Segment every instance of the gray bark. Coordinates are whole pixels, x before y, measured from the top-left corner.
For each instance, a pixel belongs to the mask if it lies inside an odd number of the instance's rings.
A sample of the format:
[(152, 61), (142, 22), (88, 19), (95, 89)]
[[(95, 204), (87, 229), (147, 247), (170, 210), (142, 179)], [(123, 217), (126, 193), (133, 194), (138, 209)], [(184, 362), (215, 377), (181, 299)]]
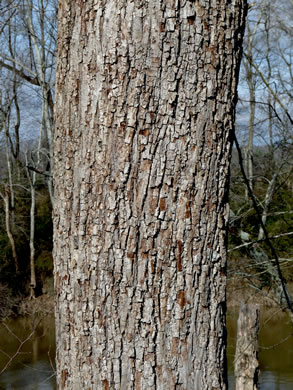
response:
[(4, 193), (0, 192), (0, 194), (4, 202), (5, 216), (5, 224), (7, 235), (11, 246), (13, 261), (14, 259), (15, 269), (16, 273), (18, 273), (19, 269), (18, 255), (17, 254), (14, 237), (11, 230), (10, 211), (10, 189), (7, 185), (4, 190)]
[[(247, 41), (246, 45), (245, 54), (246, 59), (244, 62), (245, 71), (249, 92), (249, 112), (248, 135), (247, 144), (244, 150), (245, 162), (245, 168), (250, 187), (253, 191), (254, 183), (254, 173), (253, 158), (254, 152), (253, 148), (254, 144), (255, 122), (256, 102), (256, 88), (257, 78), (252, 63), (254, 57), (255, 41), (257, 33), (259, 30), (259, 25), (261, 22), (261, 18), (262, 12), (259, 13), (258, 19), (254, 21), (252, 30), (249, 23), (247, 23)], [(245, 194), (247, 199), (249, 199), (248, 189), (246, 187)]]
[[(36, 278), (35, 265), (35, 222), (36, 200), (36, 173), (34, 172), (31, 173), (28, 167), (28, 157), (26, 152), (25, 159), (26, 157), (26, 172), (28, 180), (30, 187), (31, 200), (30, 215), (30, 238), (29, 242), (30, 252), (30, 299), (35, 298)], [(39, 145), (40, 147), (40, 140)]]
[[(5, 225), (7, 234), (11, 248), (13, 260), (14, 260), (15, 270), (17, 274), (19, 270), (19, 264), (18, 257), (16, 249), (15, 241), (13, 233), (12, 228), (14, 221), (14, 208), (15, 204), (14, 189), (12, 177), (12, 167), (10, 154), (9, 149), (9, 139), (8, 128), (6, 122), (8, 113), (2, 109), (1, 128), (3, 128), (5, 133), (5, 145), (6, 157), (8, 176), (8, 184), (4, 188), (3, 192), (0, 191), (0, 195), (3, 200), (4, 204), (5, 216)], [(2, 101), (2, 95), (1, 98)]]
[(247, 304), (241, 303), (237, 325), (237, 343), (236, 348), (234, 369), (235, 371), (235, 390), (257, 390), (258, 375), (259, 371), (258, 352), (258, 342), (259, 320), (259, 309), (258, 305)]
[[(255, 123), (255, 116), (256, 102), (255, 104), (256, 96), (256, 78), (252, 67), (249, 61), (244, 61), (244, 64), (246, 72), (246, 78), (248, 86), (249, 92), (249, 112), (248, 135), (247, 144), (245, 148), (244, 154), (245, 158), (245, 167), (247, 175), (251, 189), (253, 189), (253, 176), (254, 172), (253, 167), (253, 147)], [(248, 56), (251, 62), (253, 53), (253, 43), (257, 30), (250, 31), (249, 24), (247, 24), (248, 37), (247, 48), (247, 52), (246, 56)], [(246, 187), (246, 199), (250, 198)], [(258, 23), (255, 24), (258, 26)]]
[(57, 380), (59, 389), (225, 389), (225, 312), (227, 197), (229, 164), (236, 98), (236, 89), (245, 19), (246, 1), (240, 0), (211, 2), (166, 0), (132, 1), (113, 0), (99, 1), (90, 0), (77, 2), (59, 1), (58, 57), (55, 110), (54, 175), (55, 179), (54, 220), (54, 248), (56, 303), (57, 359)]

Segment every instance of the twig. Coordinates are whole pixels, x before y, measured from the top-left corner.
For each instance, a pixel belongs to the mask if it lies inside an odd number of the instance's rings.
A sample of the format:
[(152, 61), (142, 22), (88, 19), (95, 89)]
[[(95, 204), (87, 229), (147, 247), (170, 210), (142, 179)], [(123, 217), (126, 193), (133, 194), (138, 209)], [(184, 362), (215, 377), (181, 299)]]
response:
[(293, 332), (292, 334), (290, 334), (286, 337), (280, 341), (280, 342), (268, 347), (260, 346), (258, 347), (264, 350), (269, 350), (274, 348), (282, 344), (292, 337), (293, 336)]
[[(262, 238), (264, 239), (261, 239), (242, 244), (228, 250), (228, 253), (238, 249), (252, 245), (256, 243), (258, 243), (266, 241), (266, 238)], [(270, 240), (275, 239), (282, 237), (293, 235), (293, 232), (287, 232), (289, 233), (284, 233), (272, 236), (269, 236), (269, 238)]]
[(44, 175), (48, 177), (52, 177), (52, 175), (50, 174), (51, 173), (45, 170), (41, 170), (29, 165), (25, 166), (30, 170), (40, 174)]
[(243, 164), (243, 160), (241, 151), (240, 146), (236, 137), (236, 135), (234, 132), (234, 138), (237, 151), (238, 151), (239, 163), (243, 178), (248, 190), (250, 196), (260, 224), (263, 230), (265, 239), (264, 240), (269, 247), (271, 251), (272, 257), (275, 261), (275, 265), (277, 269), (278, 274), (287, 305), (287, 306), (291, 313), (291, 317), (293, 314), (293, 310), (289, 296), (286, 287), (284, 279), (282, 273), (278, 256), (274, 247), (272, 244), (266, 228), (262, 220), (262, 217), (254, 194), (250, 186), (250, 184), (245, 172)]
[(4, 326), (20, 343), (15, 353), (11, 356), (7, 355), (9, 354), (3, 353), (7, 356), (9, 356), (9, 360), (8, 361), (2, 370), (1, 369), (0, 375), (2, 375), (9, 366), (14, 359), (15, 359), (17, 355), (21, 353), (21, 350), (24, 345), (25, 344), (30, 340), (33, 335), (38, 325), (40, 324), (41, 320), (40, 320), (36, 326), (36, 328), (34, 325), (33, 328), (30, 334), (23, 340), (22, 340), (13, 332), (11, 330), (8, 326), (7, 324), (3, 323)]

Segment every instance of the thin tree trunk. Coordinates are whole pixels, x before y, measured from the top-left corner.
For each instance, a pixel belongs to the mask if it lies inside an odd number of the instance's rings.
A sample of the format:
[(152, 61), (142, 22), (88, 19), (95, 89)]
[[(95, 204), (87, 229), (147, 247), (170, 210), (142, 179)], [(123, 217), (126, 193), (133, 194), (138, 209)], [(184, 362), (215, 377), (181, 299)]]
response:
[[(6, 230), (12, 252), (12, 255), (14, 262), (16, 274), (19, 272), (19, 265), (15, 242), (11, 226), (14, 222), (14, 210), (15, 206), (13, 182), (12, 177), (12, 167), (9, 150), (9, 135), (7, 126), (6, 121), (6, 115), (8, 114), (3, 114), (4, 117), (2, 121), (3, 122), (3, 126), (5, 130), (6, 150), (6, 156), (8, 175), (8, 180), (9, 184), (4, 188), (4, 194), (1, 193), (1, 196), (4, 202), (5, 208), (5, 222)], [(12, 224), (11, 222), (12, 218)]]
[[(36, 196), (35, 191), (35, 187), (31, 185), (31, 199), (30, 220), (30, 299), (35, 298), (36, 279), (35, 266), (35, 208), (36, 204), (35, 197)], [(32, 174), (35, 175), (35, 173)]]
[[(36, 180), (36, 174), (34, 171), (31, 178), (29, 170), (30, 169), (26, 168), (27, 176), (29, 181), (30, 187), (31, 198), (30, 219), (30, 239), (29, 243), (30, 249), (30, 299), (35, 298), (36, 278), (35, 267), (35, 220), (36, 198), (35, 184)], [(28, 166), (28, 162), (26, 157), (26, 166)]]
[[(274, 173), (272, 178), (269, 184), (267, 189), (263, 207), (262, 220), (264, 227), (266, 224), (268, 215), (269, 207), (273, 197), (275, 188), (276, 182), (279, 172), (275, 172), (277, 173)], [(264, 237), (264, 232), (262, 226), (260, 226), (259, 229), (258, 240), (262, 240)]]
[(57, 347), (57, 381), (60, 389), (199, 389), (226, 389), (225, 360), (225, 342), (226, 229), (228, 217), (227, 194), (229, 165), (236, 99), (236, 89), (245, 17), (246, 2), (241, 0), (211, 2), (199, 1), (156, 0), (127, 2), (121, 0), (95, 1), (84, 2), (60, 1), (57, 76), (55, 110), (54, 178), (55, 184), (54, 217), (54, 245)]
[[(253, 191), (254, 184), (253, 175), (254, 177), (253, 156), (253, 149), (255, 126), (256, 95), (256, 76), (254, 72), (255, 71), (252, 65), (253, 57), (254, 40), (259, 28), (259, 24), (261, 23), (261, 17), (262, 13), (260, 13), (257, 20), (255, 22), (252, 31), (248, 22), (247, 27), (247, 36), (248, 34), (247, 46), (245, 56), (247, 60), (244, 64), (246, 72), (246, 77), (249, 90), (249, 115), (248, 132), (248, 136), (247, 145), (244, 152), (245, 160), (245, 168), (247, 176), (251, 188)], [(246, 186), (245, 191), (246, 199), (250, 199), (249, 198), (248, 190)]]
[[(29, 32), (32, 39), (33, 46), (36, 56), (36, 60), (38, 71), (38, 78), (42, 93), (42, 122), (44, 133), (44, 141), (48, 150), (49, 166), (50, 168), (49, 173), (51, 173), (51, 167), (53, 159), (53, 125), (50, 101), (49, 100), (51, 96), (49, 89), (49, 85), (46, 79), (46, 67), (45, 36), (44, 31), (45, 27), (44, 16), (44, 4), (42, 0), (40, 3), (40, 8), (39, 12), (40, 22), (40, 36), (38, 41), (33, 22), (33, 16), (32, 12), (33, 4), (32, 0), (25, 0), (27, 10), (26, 21)], [(53, 206), (54, 197), (53, 192), (53, 187), (51, 175), (46, 177), (51, 202)]]
[[(253, 74), (253, 69), (249, 61), (246, 64), (246, 76), (249, 89), (249, 114), (248, 135), (247, 146), (245, 152), (245, 164), (247, 175), (251, 189), (253, 189), (253, 155), (254, 128), (255, 128), (254, 121), (255, 123), (255, 110), (256, 106), (255, 99), (256, 101), (255, 92), (255, 77)], [(254, 35), (250, 36), (249, 37), (247, 51), (247, 56), (252, 60), (252, 42)], [(246, 199), (250, 198), (249, 197), (248, 192), (246, 187)]]
[(19, 265), (16, 247), (13, 235), (11, 231), (10, 220), (10, 192), (8, 187), (6, 187), (5, 190), (4, 194), (0, 193), (1, 196), (4, 202), (5, 208), (5, 223), (7, 235), (11, 246), (13, 260), (14, 260), (16, 274), (17, 273), (19, 272)]
[(13, 169), (12, 167), (10, 154), (9, 147), (9, 135), (7, 125), (5, 124), (4, 126), (5, 130), (6, 150), (6, 157), (8, 174), (9, 192), (9, 208), (11, 215), (12, 222), (14, 223), (15, 219), (14, 217), (15, 203), (15, 198), (13, 184)]
[[(254, 132), (255, 110), (255, 84), (254, 86), (252, 80), (248, 78), (248, 82), (250, 95), (250, 108), (249, 123), (248, 134), (247, 155), (247, 174), (251, 189), (255, 188), (254, 187), (254, 182), (253, 178), (254, 174), (253, 165), (253, 150)], [(248, 200), (248, 192), (246, 196)]]
[(235, 390), (257, 390), (258, 375), (259, 371), (258, 352), (258, 341), (259, 319), (259, 309), (258, 305), (247, 304), (241, 303), (237, 325), (237, 341), (234, 366), (235, 376)]
[[(37, 180), (36, 172), (30, 172), (29, 168), (29, 163), (27, 153), (26, 154), (26, 170), (27, 176), (30, 186), (31, 197), (30, 220), (30, 299), (35, 298), (36, 280), (35, 261), (35, 223), (36, 201), (36, 178)], [(41, 157), (40, 153), (42, 145), (43, 131), (45, 127), (44, 120), (44, 110), (45, 112), (44, 105), (42, 107), (42, 118), (41, 122), (39, 140), (37, 154), (37, 160), (36, 164), (38, 168), (41, 163)]]

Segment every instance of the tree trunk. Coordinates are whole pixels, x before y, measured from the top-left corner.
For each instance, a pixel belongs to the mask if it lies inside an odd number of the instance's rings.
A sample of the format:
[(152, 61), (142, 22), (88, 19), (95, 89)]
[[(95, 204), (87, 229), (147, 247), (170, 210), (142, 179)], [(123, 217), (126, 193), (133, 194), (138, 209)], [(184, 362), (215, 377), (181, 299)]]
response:
[(257, 390), (258, 375), (259, 371), (258, 352), (258, 341), (259, 319), (259, 309), (258, 305), (246, 304), (242, 303), (239, 311), (239, 315), (237, 325), (237, 341), (235, 357), (235, 390)]
[(12, 255), (14, 261), (16, 274), (17, 273), (19, 272), (19, 264), (18, 259), (15, 242), (14, 237), (11, 230), (10, 213), (10, 189), (11, 188), (7, 187), (4, 190), (4, 194), (1, 193), (1, 196), (4, 202), (5, 208), (4, 206), (5, 212), (5, 222), (6, 230), (10, 245), (11, 245)]
[[(35, 261), (35, 222), (36, 200), (36, 174), (34, 171), (31, 175), (28, 165), (28, 158), (26, 152), (26, 172), (28, 180), (30, 187), (31, 198), (30, 217), (30, 238), (29, 242), (30, 250), (30, 299), (34, 299), (35, 297), (36, 282)], [(40, 141), (39, 146), (40, 148)]]
[(58, 65), (57, 69), (54, 160), (55, 189), (54, 212), (54, 251), (56, 300), (57, 358), (57, 381), (60, 389), (226, 389), (225, 342), (226, 228), (228, 217), (227, 195), (229, 166), (236, 99), (236, 90), (247, 2), (239, 0), (211, 2), (167, 0), (131, 1), (114, 0), (69, 2), (59, 1)]
[(38, 84), (41, 88), (42, 102), (42, 123), (43, 131), (42, 138), (43, 146), (47, 151), (47, 156), (48, 160), (47, 164), (49, 168), (49, 174), (46, 178), (51, 202), (53, 206), (54, 197), (53, 192), (53, 185), (51, 175), (51, 168), (53, 157), (53, 123), (52, 119), (53, 115), (51, 105), (51, 95), (50, 84), (47, 80), (48, 66), (48, 53), (46, 53), (46, 38), (45, 13), (48, 3), (40, 2), (38, 14), (40, 26), (38, 32), (35, 31), (34, 18), (33, 9), (34, 5), (32, 0), (25, 0), (26, 9), (25, 16), (26, 16), (25, 21), (29, 34), (32, 40), (35, 55), (35, 59), (37, 70), (37, 74)]
[[(269, 183), (263, 204), (262, 221), (264, 226), (266, 225), (268, 214), (269, 208), (272, 201), (275, 189), (277, 183), (277, 179), (279, 174), (279, 172), (275, 172)], [(259, 226), (258, 240), (262, 240), (264, 237), (264, 231), (262, 227), (263, 226)]]
[[(35, 215), (36, 201), (36, 197), (35, 184), (34, 184), (32, 185), (31, 186), (31, 199), (30, 220), (30, 299), (36, 298), (35, 297), (36, 282), (35, 261)], [(35, 173), (32, 174), (35, 175)]]
[(9, 127), (6, 122), (7, 118), (9, 122), (9, 118), (10, 116), (7, 111), (6, 114), (3, 110), (2, 115), (2, 121), (1, 126), (5, 131), (5, 135), (6, 157), (8, 176), (8, 183), (4, 189), (4, 193), (1, 192), (1, 196), (4, 202), (5, 218), (5, 225), (7, 234), (11, 248), (13, 260), (14, 260), (15, 270), (17, 274), (19, 271), (19, 264), (18, 257), (16, 249), (15, 241), (12, 227), (14, 226), (15, 220), (14, 216), (15, 206), (15, 201), (13, 179), (13, 167), (11, 162), (11, 158), (9, 148)]
[[(254, 173), (253, 166), (253, 147), (254, 139), (255, 121), (256, 99), (256, 78), (253, 72), (254, 70), (251, 64), (253, 54), (253, 46), (255, 35), (257, 30), (250, 31), (249, 23), (247, 28), (248, 32), (247, 53), (246, 56), (250, 59), (244, 62), (246, 73), (246, 78), (249, 90), (249, 112), (248, 135), (247, 144), (245, 148), (245, 166), (246, 172), (250, 187), (253, 191), (253, 186), (254, 182), (253, 177)], [(249, 199), (248, 189), (246, 187), (245, 192), (246, 199)]]

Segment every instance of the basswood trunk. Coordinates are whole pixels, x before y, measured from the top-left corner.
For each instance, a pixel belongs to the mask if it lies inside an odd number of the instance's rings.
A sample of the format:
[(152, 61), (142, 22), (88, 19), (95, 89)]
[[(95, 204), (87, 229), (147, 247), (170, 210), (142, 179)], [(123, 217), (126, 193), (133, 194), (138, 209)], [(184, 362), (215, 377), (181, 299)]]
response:
[(229, 163), (236, 97), (236, 89), (246, 8), (246, 0), (190, 1), (168, 0), (98, 0), (76, 1), (60, 0), (55, 124), (54, 168), (55, 174), (54, 240), (57, 344), (57, 380), (60, 389), (162, 389), (194, 389), (198, 390), (225, 389), (225, 311), (227, 198)]

